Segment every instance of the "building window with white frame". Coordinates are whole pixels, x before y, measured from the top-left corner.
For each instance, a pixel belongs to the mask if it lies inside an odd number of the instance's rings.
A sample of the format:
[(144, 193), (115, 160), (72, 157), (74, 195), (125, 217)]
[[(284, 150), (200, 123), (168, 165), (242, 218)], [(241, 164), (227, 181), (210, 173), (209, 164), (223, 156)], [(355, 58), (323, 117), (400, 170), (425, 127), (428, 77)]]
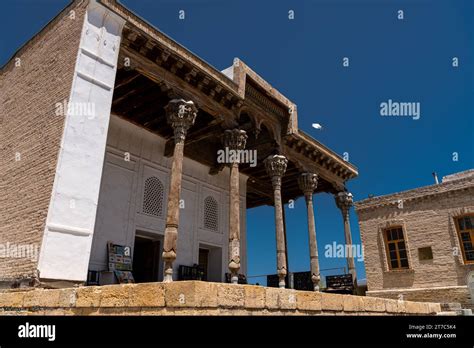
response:
[(210, 196), (207, 196), (204, 200), (204, 228), (215, 231), (218, 231), (219, 227), (218, 214), (218, 205), (217, 201), (214, 197)]

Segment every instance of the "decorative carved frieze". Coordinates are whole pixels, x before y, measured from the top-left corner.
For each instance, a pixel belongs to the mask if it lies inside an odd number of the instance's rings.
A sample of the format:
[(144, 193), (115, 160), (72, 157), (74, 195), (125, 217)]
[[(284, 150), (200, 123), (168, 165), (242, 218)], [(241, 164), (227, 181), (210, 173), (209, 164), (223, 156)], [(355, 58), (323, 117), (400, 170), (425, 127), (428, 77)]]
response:
[(166, 62), (170, 56), (170, 52), (166, 50), (165, 50), (162, 52), (160, 57), (162, 62)]
[(274, 114), (280, 118), (284, 118), (288, 116), (287, 110), (273, 102), (270, 98), (259, 91), (255, 87), (248, 83), (247, 82), (245, 89), (245, 97), (248, 98), (258, 105)]
[(192, 68), (189, 72), (185, 74), (185, 81), (189, 82), (194, 79), (196, 78), (197, 74), (198, 73), (196, 69)]
[(181, 60), (177, 60), (170, 68), (170, 71), (174, 74), (179, 70), (183, 68), (184, 64), (185, 63)]
[(201, 90), (202, 90), (209, 85), (210, 81), (210, 79), (206, 76), (204, 76), (202, 80), (198, 82), (197, 87)]

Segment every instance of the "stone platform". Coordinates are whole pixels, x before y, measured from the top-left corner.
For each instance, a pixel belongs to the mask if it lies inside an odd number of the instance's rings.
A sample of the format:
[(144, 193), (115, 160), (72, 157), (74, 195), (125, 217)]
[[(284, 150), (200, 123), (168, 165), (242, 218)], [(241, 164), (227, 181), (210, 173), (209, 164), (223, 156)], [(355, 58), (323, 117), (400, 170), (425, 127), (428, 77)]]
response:
[(435, 315), (442, 311), (439, 303), (403, 301), (371, 297), (331, 294), (249, 285), (240, 285), (195, 281), (181, 281), (169, 283), (149, 283), (84, 287), (57, 289), (22, 289), (0, 291), (0, 315)]

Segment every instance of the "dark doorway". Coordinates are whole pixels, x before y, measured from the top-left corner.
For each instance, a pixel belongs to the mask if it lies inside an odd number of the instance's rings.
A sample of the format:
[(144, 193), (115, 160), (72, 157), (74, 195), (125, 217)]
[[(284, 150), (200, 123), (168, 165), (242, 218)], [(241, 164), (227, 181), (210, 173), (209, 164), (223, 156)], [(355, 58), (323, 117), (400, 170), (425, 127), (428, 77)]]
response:
[(136, 283), (151, 282), (158, 282), (160, 254), (160, 242), (155, 240), (136, 236), (133, 255), (133, 275)]
[(203, 281), (207, 281), (208, 279), (208, 266), (209, 254), (209, 250), (207, 249), (201, 249), (200, 247), (199, 252), (199, 267), (203, 273), (202, 279)]

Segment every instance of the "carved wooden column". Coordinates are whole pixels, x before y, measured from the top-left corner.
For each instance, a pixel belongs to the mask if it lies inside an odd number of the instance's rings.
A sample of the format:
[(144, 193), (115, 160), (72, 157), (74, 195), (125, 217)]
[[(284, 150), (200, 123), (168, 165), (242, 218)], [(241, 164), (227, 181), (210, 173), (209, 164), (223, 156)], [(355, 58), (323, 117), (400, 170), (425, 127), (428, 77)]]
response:
[(173, 274), (173, 263), (176, 258), (179, 216), (179, 204), (181, 187), (184, 145), (187, 130), (194, 124), (197, 113), (197, 109), (192, 101), (186, 101), (182, 99), (172, 99), (165, 108), (168, 122), (174, 130), (174, 139), (175, 143), (174, 147), (168, 198), (166, 222), (163, 251), (164, 269), (164, 282), (171, 282)]
[(298, 179), (298, 183), (300, 188), (303, 192), (305, 196), (306, 204), (307, 208), (308, 230), (309, 238), (310, 260), (311, 279), (314, 285), (314, 290), (319, 291), (320, 274), (319, 265), (317, 244), (315, 222), (313, 204), (313, 193), (317, 186), (318, 180), (317, 174), (309, 173), (303, 173)]
[[(285, 249), (285, 253), (286, 267), (287, 273), (289, 273), (289, 269), (288, 252), (287, 234), (286, 225), (286, 220), (285, 205), (283, 201), (282, 206), (282, 218), (283, 230)], [(290, 282), (289, 286), (291, 286), (291, 283), (289, 278), (287, 276), (286, 280)]]
[(226, 148), (235, 155), (232, 162), (230, 164), (230, 191), (229, 195), (230, 199), (229, 210), (229, 262), (228, 266), (231, 274), (231, 283), (236, 284), (238, 283), (238, 275), (240, 268), (240, 202), (239, 179), (239, 170), (240, 156), (238, 154), (245, 148), (247, 137), (245, 130), (234, 129), (225, 131), (223, 141)]
[(271, 177), (274, 193), (275, 222), (277, 249), (277, 273), (279, 277), (279, 288), (285, 288), (285, 278), (287, 274), (286, 264), (285, 247), (283, 224), (283, 218), (281, 192), (281, 182), (287, 166), (287, 159), (281, 155), (273, 155), (266, 158), (264, 162), (267, 173)]
[(342, 213), (344, 225), (344, 231), (346, 246), (346, 250), (350, 251), (347, 257), (347, 263), (349, 271), (353, 278), (354, 290), (356, 290), (357, 282), (355, 266), (352, 244), (351, 230), (350, 228), (349, 213), (350, 209), (353, 204), (353, 197), (351, 193), (345, 191), (341, 191), (335, 196), (336, 204)]

